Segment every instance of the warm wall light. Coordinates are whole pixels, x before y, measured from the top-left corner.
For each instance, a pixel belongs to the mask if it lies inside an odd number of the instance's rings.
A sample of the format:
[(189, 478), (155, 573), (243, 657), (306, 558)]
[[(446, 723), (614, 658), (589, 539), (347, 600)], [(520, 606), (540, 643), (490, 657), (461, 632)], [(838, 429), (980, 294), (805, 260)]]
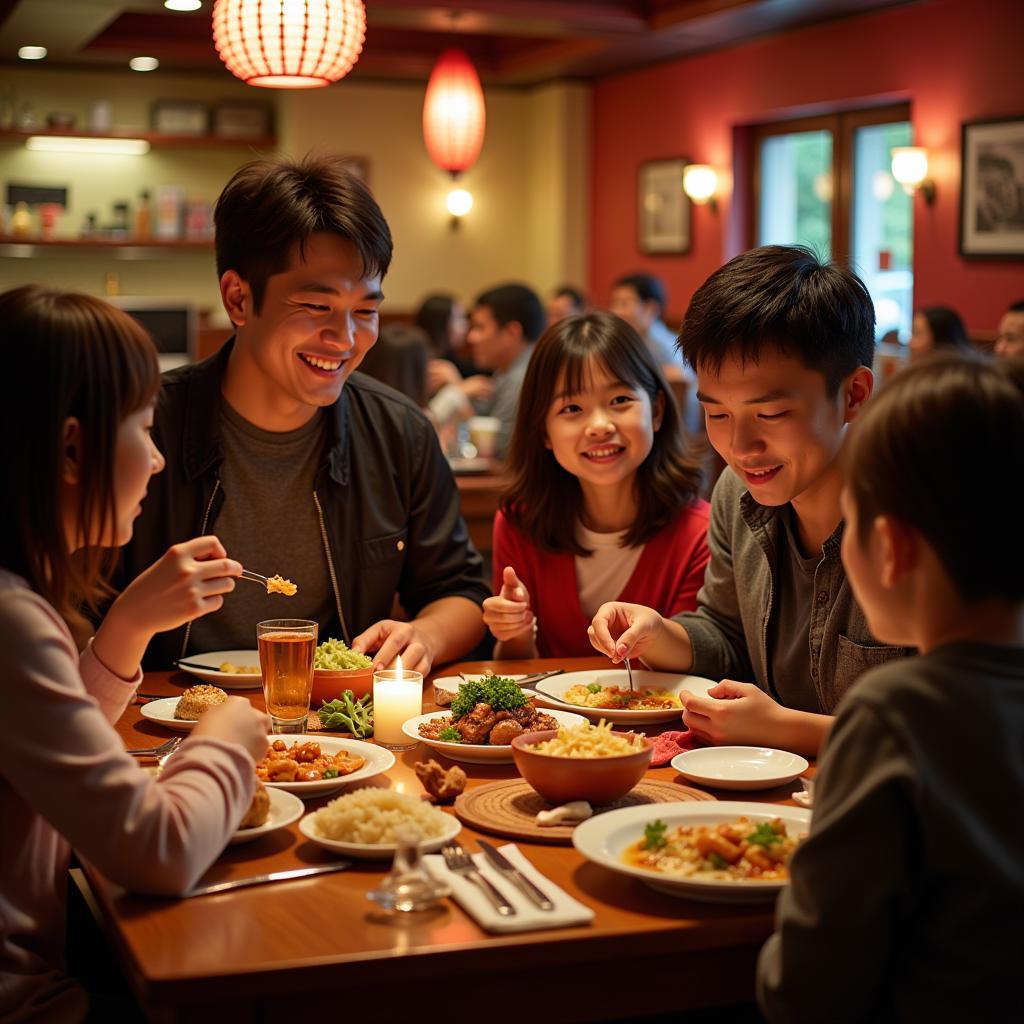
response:
[(455, 175), (471, 167), (480, 153), (485, 133), (486, 113), (483, 93), (478, 75), (468, 56), (462, 50), (448, 49), (442, 53), (430, 75), (423, 106), (423, 134), (430, 157), (437, 166)]
[(149, 56), (142, 56), (133, 58), (129, 62), (129, 68), (134, 71), (141, 72), (148, 72), (156, 70), (159, 66), (159, 59)]
[(365, 9), (361, 0), (215, 0), (212, 16), (214, 43), (221, 59), (232, 74), (253, 86), (295, 89), (324, 87), (344, 77), (358, 60), (365, 38)]
[(687, 196), (696, 204), (701, 205), (708, 204), (712, 210), (717, 210), (717, 202), (715, 196), (717, 185), (717, 175), (715, 171), (710, 165), (698, 164), (688, 164), (683, 170), (683, 189)]
[(25, 143), (27, 149), (35, 151), (49, 152), (102, 154), (109, 155), (143, 155), (149, 151), (150, 143), (144, 139), (119, 138), (85, 137), (30, 136)]
[(172, 11), (179, 12), (192, 12), (200, 9), (202, 5), (202, 0), (164, 0), (164, 7)]
[(927, 151), (922, 147), (894, 147), (891, 151), (892, 156), (891, 163), (892, 175), (908, 194), (920, 191), (927, 203), (933, 203), (935, 192), (934, 182), (928, 178), (928, 160)]
[(44, 59), (47, 55), (48, 51), (46, 47), (33, 45), (19, 47), (17, 54), (19, 58), (27, 60), (39, 60)]
[(453, 230), (458, 229), (461, 219), (471, 211), (474, 202), (472, 194), (464, 188), (453, 188), (448, 193), (446, 199), (446, 207), (451, 217), (451, 226)]

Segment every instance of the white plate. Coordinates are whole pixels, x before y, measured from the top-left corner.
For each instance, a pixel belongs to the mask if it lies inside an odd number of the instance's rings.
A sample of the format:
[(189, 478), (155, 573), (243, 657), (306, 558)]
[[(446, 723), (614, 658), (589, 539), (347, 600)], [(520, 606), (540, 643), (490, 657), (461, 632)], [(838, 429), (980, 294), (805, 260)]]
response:
[[(487, 677), (488, 673), (466, 673), (464, 679), (458, 676), (448, 677), (438, 677), (433, 680), (435, 703), (442, 706), (449, 704), (462, 686), (468, 681), (478, 681)], [(517, 681), (528, 677), (522, 674), (501, 675), (501, 677)]]
[(250, 828), (238, 829), (229, 840), (229, 845), (235, 845), (247, 842), (292, 824), (303, 815), (305, 808), (300, 798), (279, 788), (266, 788), (270, 801), (269, 816), (264, 824)]
[(644, 827), (650, 822), (661, 819), (671, 830), (680, 825), (715, 825), (745, 817), (755, 823), (768, 822), (776, 818), (782, 819), (791, 835), (807, 833), (811, 818), (810, 811), (772, 803), (724, 802), (670, 803), (622, 808), (597, 815), (576, 826), (572, 834), (573, 845), (586, 858), (613, 871), (636, 878), (652, 888), (676, 897), (712, 902), (741, 903), (772, 901), (787, 882), (780, 880), (765, 881), (755, 880), (734, 881), (674, 878), (627, 864), (621, 859), (624, 850), (643, 835)]
[(458, 475), (473, 475), (484, 474), (492, 471), (493, 465), (492, 460), (479, 457), (468, 458), (450, 457), (448, 461), (453, 474)]
[[(682, 709), (626, 710), (589, 708), (571, 704), (563, 699), (563, 694), (574, 685), (595, 683), (601, 686), (629, 688), (629, 681), (625, 668), (600, 669), (566, 673), (548, 678), (533, 685), (543, 704), (560, 708), (569, 708), (596, 721), (602, 718), (609, 722), (634, 724), (681, 720)], [(718, 683), (703, 677), (638, 669), (632, 669), (634, 688), (657, 688), (676, 694), (685, 691), (701, 696)]]
[(269, 747), (276, 740), (283, 740), (288, 748), (297, 743), (316, 742), (326, 753), (335, 754), (344, 749), (364, 758), (365, 762), (361, 768), (347, 776), (308, 782), (263, 782), (266, 787), (284, 790), (305, 799), (334, 791), (354, 781), (366, 780), (389, 770), (395, 763), (395, 755), (385, 748), (358, 740), (352, 740), (314, 734), (276, 734), (267, 737)]
[(169, 697), (150, 701), (140, 706), (140, 712), (143, 717), (173, 730), (186, 732), (191, 730), (198, 724), (196, 720), (177, 719), (173, 716), (180, 697)]
[(678, 754), (671, 760), (671, 766), (687, 779), (702, 785), (728, 790), (752, 790), (772, 788), (792, 781), (809, 767), (807, 760), (798, 755), (777, 749), (746, 746), (722, 746), (695, 749)]
[[(303, 817), (299, 823), (299, 830), (309, 840), (333, 853), (360, 859), (391, 859), (397, 848), (397, 844), (392, 843), (380, 844), (362, 844), (328, 839), (318, 834), (315, 830), (313, 820), (313, 812)], [(419, 845), (422, 852), (433, 852), (438, 850), (447, 842), (455, 837), (462, 828), (461, 822), (452, 815), (446, 815), (447, 827), (441, 836), (425, 840)]]
[(262, 689), (262, 678), (260, 674), (241, 674), (221, 672), (218, 667), (221, 663), (229, 662), (236, 665), (251, 666), (259, 666), (258, 650), (227, 650), (188, 655), (184, 660), (190, 664), (177, 664), (181, 670), (226, 689)]
[[(403, 723), (403, 732), (412, 739), (420, 742), (436, 750), (452, 760), (475, 764), (513, 764), (513, 758), (511, 745), (494, 746), (487, 744), (474, 745), (448, 742), (425, 738), (419, 734), (418, 728), (420, 724), (439, 717), (451, 719), (452, 715), (450, 711), (444, 711), (425, 714), (410, 719)], [(581, 715), (562, 711), (544, 709), (563, 726), (577, 726), (585, 720)]]

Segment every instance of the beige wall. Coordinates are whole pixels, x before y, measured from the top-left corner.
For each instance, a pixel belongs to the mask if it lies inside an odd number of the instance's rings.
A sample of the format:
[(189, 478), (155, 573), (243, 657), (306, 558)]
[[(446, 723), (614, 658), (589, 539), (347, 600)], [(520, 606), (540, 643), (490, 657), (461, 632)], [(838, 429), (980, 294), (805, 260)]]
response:
[[(368, 157), (370, 183), (390, 223), (396, 242), (395, 258), (385, 286), (389, 309), (410, 310), (431, 290), (449, 290), (469, 301), (480, 289), (505, 280), (523, 280), (544, 293), (563, 280), (585, 281), (589, 88), (578, 84), (555, 84), (535, 90), (487, 89), (487, 135), (480, 159), (460, 182), (474, 194), (475, 207), (454, 232), (443, 203), (451, 181), (429, 161), (421, 136), (422, 84), (344, 82), (325, 89), (291, 93), (252, 89), (220, 77), (66, 72), (19, 68), (3, 76), (43, 119), (52, 110), (69, 110), (85, 125), (90, 101), (103, 97), (112, 101), (115, 125), (147, 127), (151, 102), (158, 99), (262, 98), (277, 107), (279, 150), (296, 157), (314, 149)], [(108, 222), (113, 201), (136, 201), (139, 191), (170, 183), (184, 184), (191, 196), (213, 200), (232, 171), (252, 155), (245, 149), (154, 148), (144, 157), (73, 156), (30, 153), (19, 143), (0, 142), (0, 183), (69, 184), (69, 209), (57, 227), (59, 235), (75, 236), (89, 210)], [(159, 260), (125, 261), (95, 250), (75, 250), (40, 259), (0, 258), (0, 288), (36, 279), (100, 294), (108, 271), (118, 272), (122, 293), (194, 297), (202, 306), (220, 311), (211, 253), (161, 253)]]

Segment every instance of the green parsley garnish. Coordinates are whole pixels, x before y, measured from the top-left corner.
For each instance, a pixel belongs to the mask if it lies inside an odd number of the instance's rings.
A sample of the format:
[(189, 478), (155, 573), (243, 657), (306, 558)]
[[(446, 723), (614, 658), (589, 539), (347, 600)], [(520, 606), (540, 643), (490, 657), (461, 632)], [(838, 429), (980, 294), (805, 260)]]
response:
[(458, 743), (462, 743), (462, 736), (458, 729), (453, 726), (447, 726), (438, 733), (438, 740), (445, 742)]
[(586, 688), (590, 693), (599, 693), (602, 689), (602, 685), (593, 682), (588, 684)]
[(667, 840), (665, 834), (667, 830), (667, 824), (659, 819), (648, 824), (645, 828), (644, 832), (643, 849), (659, 848), (667, 844)]
[(339, 770), (336, 768), (328, 768), (323, 771), (322, 776), (323, 779), (331, 779), (339, 777)]
[(782, 842), (782, 836), (768, 823), (760, 823), (751, 834), (747, 836), (747, 841), (752, 844), (760, 845), (766, 848), (772, 845)]
[(727, 862), (717, 852), (711, 851), (707, 858), (712, 867), (716, 869), (725, 869), (727, 866)]
[(512, 679), (491, 674), (479, 680), (472, 680), (462, 685), (450, 705), (453, 718), (457, 719), (470, 712), (479, 703), (486, 703), (495, 711), (513, 711), (525, 705), (528, 699), (519, 685)]

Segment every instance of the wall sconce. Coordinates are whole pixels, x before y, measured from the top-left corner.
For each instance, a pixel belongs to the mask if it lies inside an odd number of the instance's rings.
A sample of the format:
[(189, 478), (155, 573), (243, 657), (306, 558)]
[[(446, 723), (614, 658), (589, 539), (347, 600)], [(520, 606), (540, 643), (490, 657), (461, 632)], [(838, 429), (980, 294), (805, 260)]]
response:
[(931, 204), (935, 196), (935, 184), (928, 176), (928, 160), (927, 151), (922, 147), (894, 147), (892, 151), (891, 169), (893, 177), (899, 182), (908, 196), (920, 191), (926, 203)]
[(683, 189), (692, 202), (698, 205), (708, 205), (712, 211), (717, 211), (717, 201), (715, 194), (717, 187), (717, 175), (714, 169), (710, 165), (698, 164), (689, 164), (684, 168), (683, 177)]
[(472, 208), (474, 200), (472, 194), (464, 188), (453, 188), (448, 193), (446, 200), (446, 206), (451, 218), (451, 230), (457, 230), (462, 217), (469, 213)]

